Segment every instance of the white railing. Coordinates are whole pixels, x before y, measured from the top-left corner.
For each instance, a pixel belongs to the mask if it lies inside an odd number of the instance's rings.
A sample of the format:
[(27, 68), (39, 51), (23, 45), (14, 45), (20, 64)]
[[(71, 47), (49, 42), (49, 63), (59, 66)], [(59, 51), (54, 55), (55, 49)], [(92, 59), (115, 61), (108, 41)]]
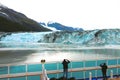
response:
[[(39, 72), (30, 72), (20, 73), (12, 74), (8, 74), (0, 75), (0, 78), (11, 78), (16, 77), (29, 76), (33, 76), (38, 75), (43, 76), (43, 72), (41, 71)], [(68, 72), (77, 72), (84, 71), (95, 70), (99, 70), (102, 68), (98, 67), (89, 67), (85, 68), (77, 68), (69, 69)], [(51, 71), (46, 71), (47, 74), (55, 74), (62, 73), (62, 70), (49, 70)], [(113, 68), (120, 68), (120, 64), (119, 66), (117, 65), (113, 66), (108, 66), (108, 69)], [(111, 73), (110, 77), (111, 76), (112, 79), (113, 73)], [(91, 77), (89, 78), (92, 78), (92, 73), (90, 73)]]
[[(42, 71), (32, 72), (28, 72), (28, 68), (27, 70), (29, 64), (28, 63), (26, 64), (20, 64), (21, 65), (25, 65), (25, 68), (26, 72), (21, 73), (17, 73), (13, 74), (13, 72), (11, 75), (10, 70), (10, 66), (14, 66), (18, 65), (19, 67), (19, 64), (7, 64), (0, 65), (0, 67), (6, 67), (7, 65), (8, 69), (8, 72), (9, 73), (0, 75), (0, 78), (11, 78), (15, 77), (28, 76), (32, 76), (39, 75), (41, 79), (42, 80), (44, 79), (42, 79), (43, 73)], [(83, 61), (84, 64), (82, 68), (72, 68), (72, 63), (74, 62), (71, 62), (71, 66), (68, 71), (71, 72), (84, 72), (85, 74), (85, 71), (96, 70), (98, 70), (102, 69), (98, 66), (97, 65), (97, 61), (95, 61), (96, 66), (94, 67), (85, 67), (85, 62), (87, 61)], [(57, 64), (56, 68), (57, 66), (57, 70), (48, 70), (46, 72), (44, 68), (44, 73), (47, 74), (57, 74), (62, 73), (62, 69), (59, 69), (59, 65)], [(114, 59), (117, 60), (117, 64), (115, 65), (109, 65), (108, 67), (109, 69), (113, 68), (117, 68), (117, 75), (118, 73), (118, 68), (120, 68), (120, 65), (118, 64), (119, 60), (119, 57), (118, 59)], [(112, 79), (113, 75), (113, 71), (110, 71), (112, 72), (108, 75), (111, 76)], [(95, 76), (92, 76), (92, 73), (90, 73), (89, 78), (91, 79), (93, 77)], [(108, 60), (105, 62), (107, 62), (112, 59), (102, 59), (104, 60)], [(32, 64), (42, 64), (40, 63), (29, 63)], [(96, 76), (97, 78), (97, 72), (95, 72)], [(86, 78), (85, 75), (84, 73), (84, 78)], [(72, 75), (71, 73), (71, 76), (72, 77), (75, 77), (73, 76)], [(47, 76), (46, 74), (45, 76)], [(27, 78), (25, 79), (27, 80)]]

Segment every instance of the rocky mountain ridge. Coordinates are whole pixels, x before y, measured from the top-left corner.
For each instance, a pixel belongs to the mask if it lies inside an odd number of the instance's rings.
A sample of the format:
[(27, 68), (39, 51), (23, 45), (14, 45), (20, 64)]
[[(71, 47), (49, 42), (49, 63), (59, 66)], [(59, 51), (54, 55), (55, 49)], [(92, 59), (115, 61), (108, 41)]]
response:
[(51, 30), (44, 27), (37, 22), (29, 18), (23, 14), (14, 10), (11, 9), (1, 4), (0, 5), (0, 31), (3, 32), (20, 32), (31, 31), (35, 32), (34, 31), (40, 32), (38, 31), (49, 31)]

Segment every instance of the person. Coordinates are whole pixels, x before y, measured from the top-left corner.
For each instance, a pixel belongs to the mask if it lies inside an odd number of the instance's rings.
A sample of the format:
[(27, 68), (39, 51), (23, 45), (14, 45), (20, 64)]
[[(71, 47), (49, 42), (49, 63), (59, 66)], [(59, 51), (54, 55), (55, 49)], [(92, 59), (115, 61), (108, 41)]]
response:
[(101, 70), (102, 70), (103, 78), (105, 80), (107, 80), (107, 74), (106, 76), (107, 68), (108, 68), (106, 64), (107, 63), (102, 63), (104, 64), (100, 64)]
[(67, 79), (68, 75), (68, 64), (71, 62), (67, 59), (64, 59), (62, 63), (63, 65), (63, 70), (64, 74), (63, 72), (63, 77)]
[(57, 80), (57, 78), (53, 77), (54, 78), (50, 78), (50, 80)]

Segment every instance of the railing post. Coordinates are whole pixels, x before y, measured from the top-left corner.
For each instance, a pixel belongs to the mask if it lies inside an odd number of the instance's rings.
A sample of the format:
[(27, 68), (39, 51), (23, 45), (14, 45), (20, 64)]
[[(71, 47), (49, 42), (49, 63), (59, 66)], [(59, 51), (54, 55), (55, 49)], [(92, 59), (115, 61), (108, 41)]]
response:
[[(95, 76), (97, 80), (97, 70), (95, 70)], [(96, 67), (97, 67), (97, 63), (98, 59), (97, 57), (96, 63)]]
[[(86, 79), (85, 72), (86, 74), (86, 70), (82, 72), (84, 72), (84, 79)], [(83, 68), (85, 68), (85, 59), (83, 62)]]
[(93, 73), (89, 72), (89, 80), (92, 80), (92, 74)]
[[(57, 64), (57, 70), (59, 70), (59, 62), (55, 64)], [(57, 75), (57, 79), (59, 77), (58, 73)]]
[(40, 76), (40, 80), (43, 80), (43, 77), (41, 73)]
[(117, 75), (119, 75), (118, 71), (119, 67), (118, 69), (119, 62), (119, 58), (117, 56)]
[(26, 80), (28, 80), (27, 76), (28, 70), (28, 66), (29, 65), (25, 64), (26, 70)]
[[(73, 62), (71, 60), (71, 65), (70, 66), (72, 70), (72, 64)], [(72, 72), (70, 72), (70, 77), (72, 77)]]
[[(10, 73), (10, 65), (8, 65), (8, 76)], [(10, 78), (7, 79), (10, 80)]]
[(110, 74), (110, 78), (113, 79), (113, 70), (111, 70)]
[[(109, 60), (107, 56), (107, 58), (106, 63), (108, 66), (108, 62)], [(110, 73), (106, 72), (107, 75), (110, 75), (108, 74)]]

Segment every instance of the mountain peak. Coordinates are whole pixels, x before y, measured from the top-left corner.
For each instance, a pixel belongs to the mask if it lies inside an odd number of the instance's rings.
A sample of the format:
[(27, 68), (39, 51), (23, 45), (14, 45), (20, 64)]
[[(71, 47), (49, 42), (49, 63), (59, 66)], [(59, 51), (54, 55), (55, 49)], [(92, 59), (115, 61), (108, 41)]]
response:
[(57, 22), (49, 22), (48, 21), (47, 26), (57, 29), (55, 30), (59, 30), (70, 31), (83, 31), (83, 29), (81, 28), (75, 28), (71, 26), (66, 26)]
[(29, 18), (23, 14), (7, 7), (0, 3), (0, 31), (5, 32), (18, 32), (22, 31), (20, 32), (27, 31), (36, 31), (34, 32), (38, 31), (36, 32), (41, 31), (50, 31), (50, 29), (45, 28), (41, 25), (39, 25), (39, 23)]
[(57, 22), (50, 21), (47, 23), (41, 22), (39, 23), (45, 27), (49, 28), (53, 28), (50, 30), (56, 30), (54, 31), (58, 30), (57, 31), (61, 30), (64, 31), (83, 31), (83, 29), (81, 28), (75, 28), (71, 26), (66, 26), (62, 24)]
[(51, 21), (50, 21), (46, 24), (53, 24), (57, 22)]

